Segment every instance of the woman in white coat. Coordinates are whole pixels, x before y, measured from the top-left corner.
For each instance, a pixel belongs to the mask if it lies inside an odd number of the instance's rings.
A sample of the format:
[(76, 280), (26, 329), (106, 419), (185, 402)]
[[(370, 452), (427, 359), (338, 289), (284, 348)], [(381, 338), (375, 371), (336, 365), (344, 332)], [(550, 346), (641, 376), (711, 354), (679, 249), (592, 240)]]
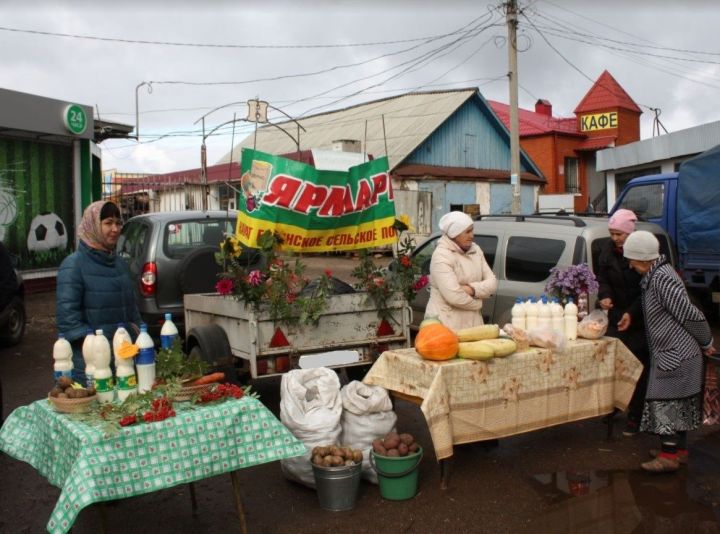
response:
[(430, 296), (425, 313), (425, 317), (436, 317), (445, 325), (454, 330), (458, 330), (484, 324), (481, 313), (482, 299), (490, 297), (497, 291), (497, 280), (486, 260), (481, 249), (474, 241), (473, 221), (470, 216), (462, 212), (453, 211), (443, 216), (438, 223), (442, 234), (432, 256), (430, 268)]

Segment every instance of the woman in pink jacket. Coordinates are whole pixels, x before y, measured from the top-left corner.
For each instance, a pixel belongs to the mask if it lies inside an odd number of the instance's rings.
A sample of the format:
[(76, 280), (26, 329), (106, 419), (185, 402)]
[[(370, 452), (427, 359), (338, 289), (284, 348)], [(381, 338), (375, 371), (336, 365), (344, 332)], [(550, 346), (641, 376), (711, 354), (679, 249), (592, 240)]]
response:
[(484, 324), (481, 313), (482, 299), (492, 296), (497, 288), (497, 280), (486, 260), (481, 249), (474, 241), (473, 221), (470, 216), (462, 212), (453, 211), (443, 216), (438, 223), (442, 234), (432, 256), (430, 268), (430, 296), (425, 313), (425, 317), (437, 317), (443, 324), (456, 331), (461, 329)]

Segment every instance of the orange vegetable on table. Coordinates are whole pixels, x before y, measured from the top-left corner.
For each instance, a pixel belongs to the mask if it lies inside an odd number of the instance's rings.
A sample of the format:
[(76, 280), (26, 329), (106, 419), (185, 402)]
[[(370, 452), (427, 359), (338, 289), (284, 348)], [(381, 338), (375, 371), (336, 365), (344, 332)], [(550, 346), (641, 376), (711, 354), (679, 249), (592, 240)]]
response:
[(225, 373), (221, 372), (216, 372), (201, 377), (194, 381), (189, 385), (193, 386), (204, 385), (225, 381)]

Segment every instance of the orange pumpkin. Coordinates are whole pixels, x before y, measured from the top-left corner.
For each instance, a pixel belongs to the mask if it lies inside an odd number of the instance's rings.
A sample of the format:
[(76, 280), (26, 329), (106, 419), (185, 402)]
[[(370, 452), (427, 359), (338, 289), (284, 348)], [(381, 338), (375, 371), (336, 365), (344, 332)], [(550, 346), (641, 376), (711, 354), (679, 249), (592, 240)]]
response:
[(449, 328), (439, 323), (434, 323), (423, 327), (418, 333), (415, 340), (415, 350), (425, 359), (439, 361), (448, 360), (456, 357), (459, 347), (459, 343), (457, 335)]

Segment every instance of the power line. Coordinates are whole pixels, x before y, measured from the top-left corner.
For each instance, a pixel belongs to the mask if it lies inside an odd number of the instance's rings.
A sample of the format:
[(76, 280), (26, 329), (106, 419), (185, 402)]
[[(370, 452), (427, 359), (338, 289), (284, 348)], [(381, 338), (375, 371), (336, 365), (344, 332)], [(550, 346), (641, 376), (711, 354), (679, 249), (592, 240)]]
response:
[(37, 35), (98, 41), (129, 44), (183, 47), (209, 48), (250, 49), (321, 49), (367, 47), (399, 44), (445, 38), (452, 35), (452, 32), (430, 36), (399, 40), (395, 40), (371, 42), (328, 44), (273, 45), (222, 44), (163, 41), (144, 40), (115, 38), (78, 34), (25, 29), (0, 26), (0, 31)]

